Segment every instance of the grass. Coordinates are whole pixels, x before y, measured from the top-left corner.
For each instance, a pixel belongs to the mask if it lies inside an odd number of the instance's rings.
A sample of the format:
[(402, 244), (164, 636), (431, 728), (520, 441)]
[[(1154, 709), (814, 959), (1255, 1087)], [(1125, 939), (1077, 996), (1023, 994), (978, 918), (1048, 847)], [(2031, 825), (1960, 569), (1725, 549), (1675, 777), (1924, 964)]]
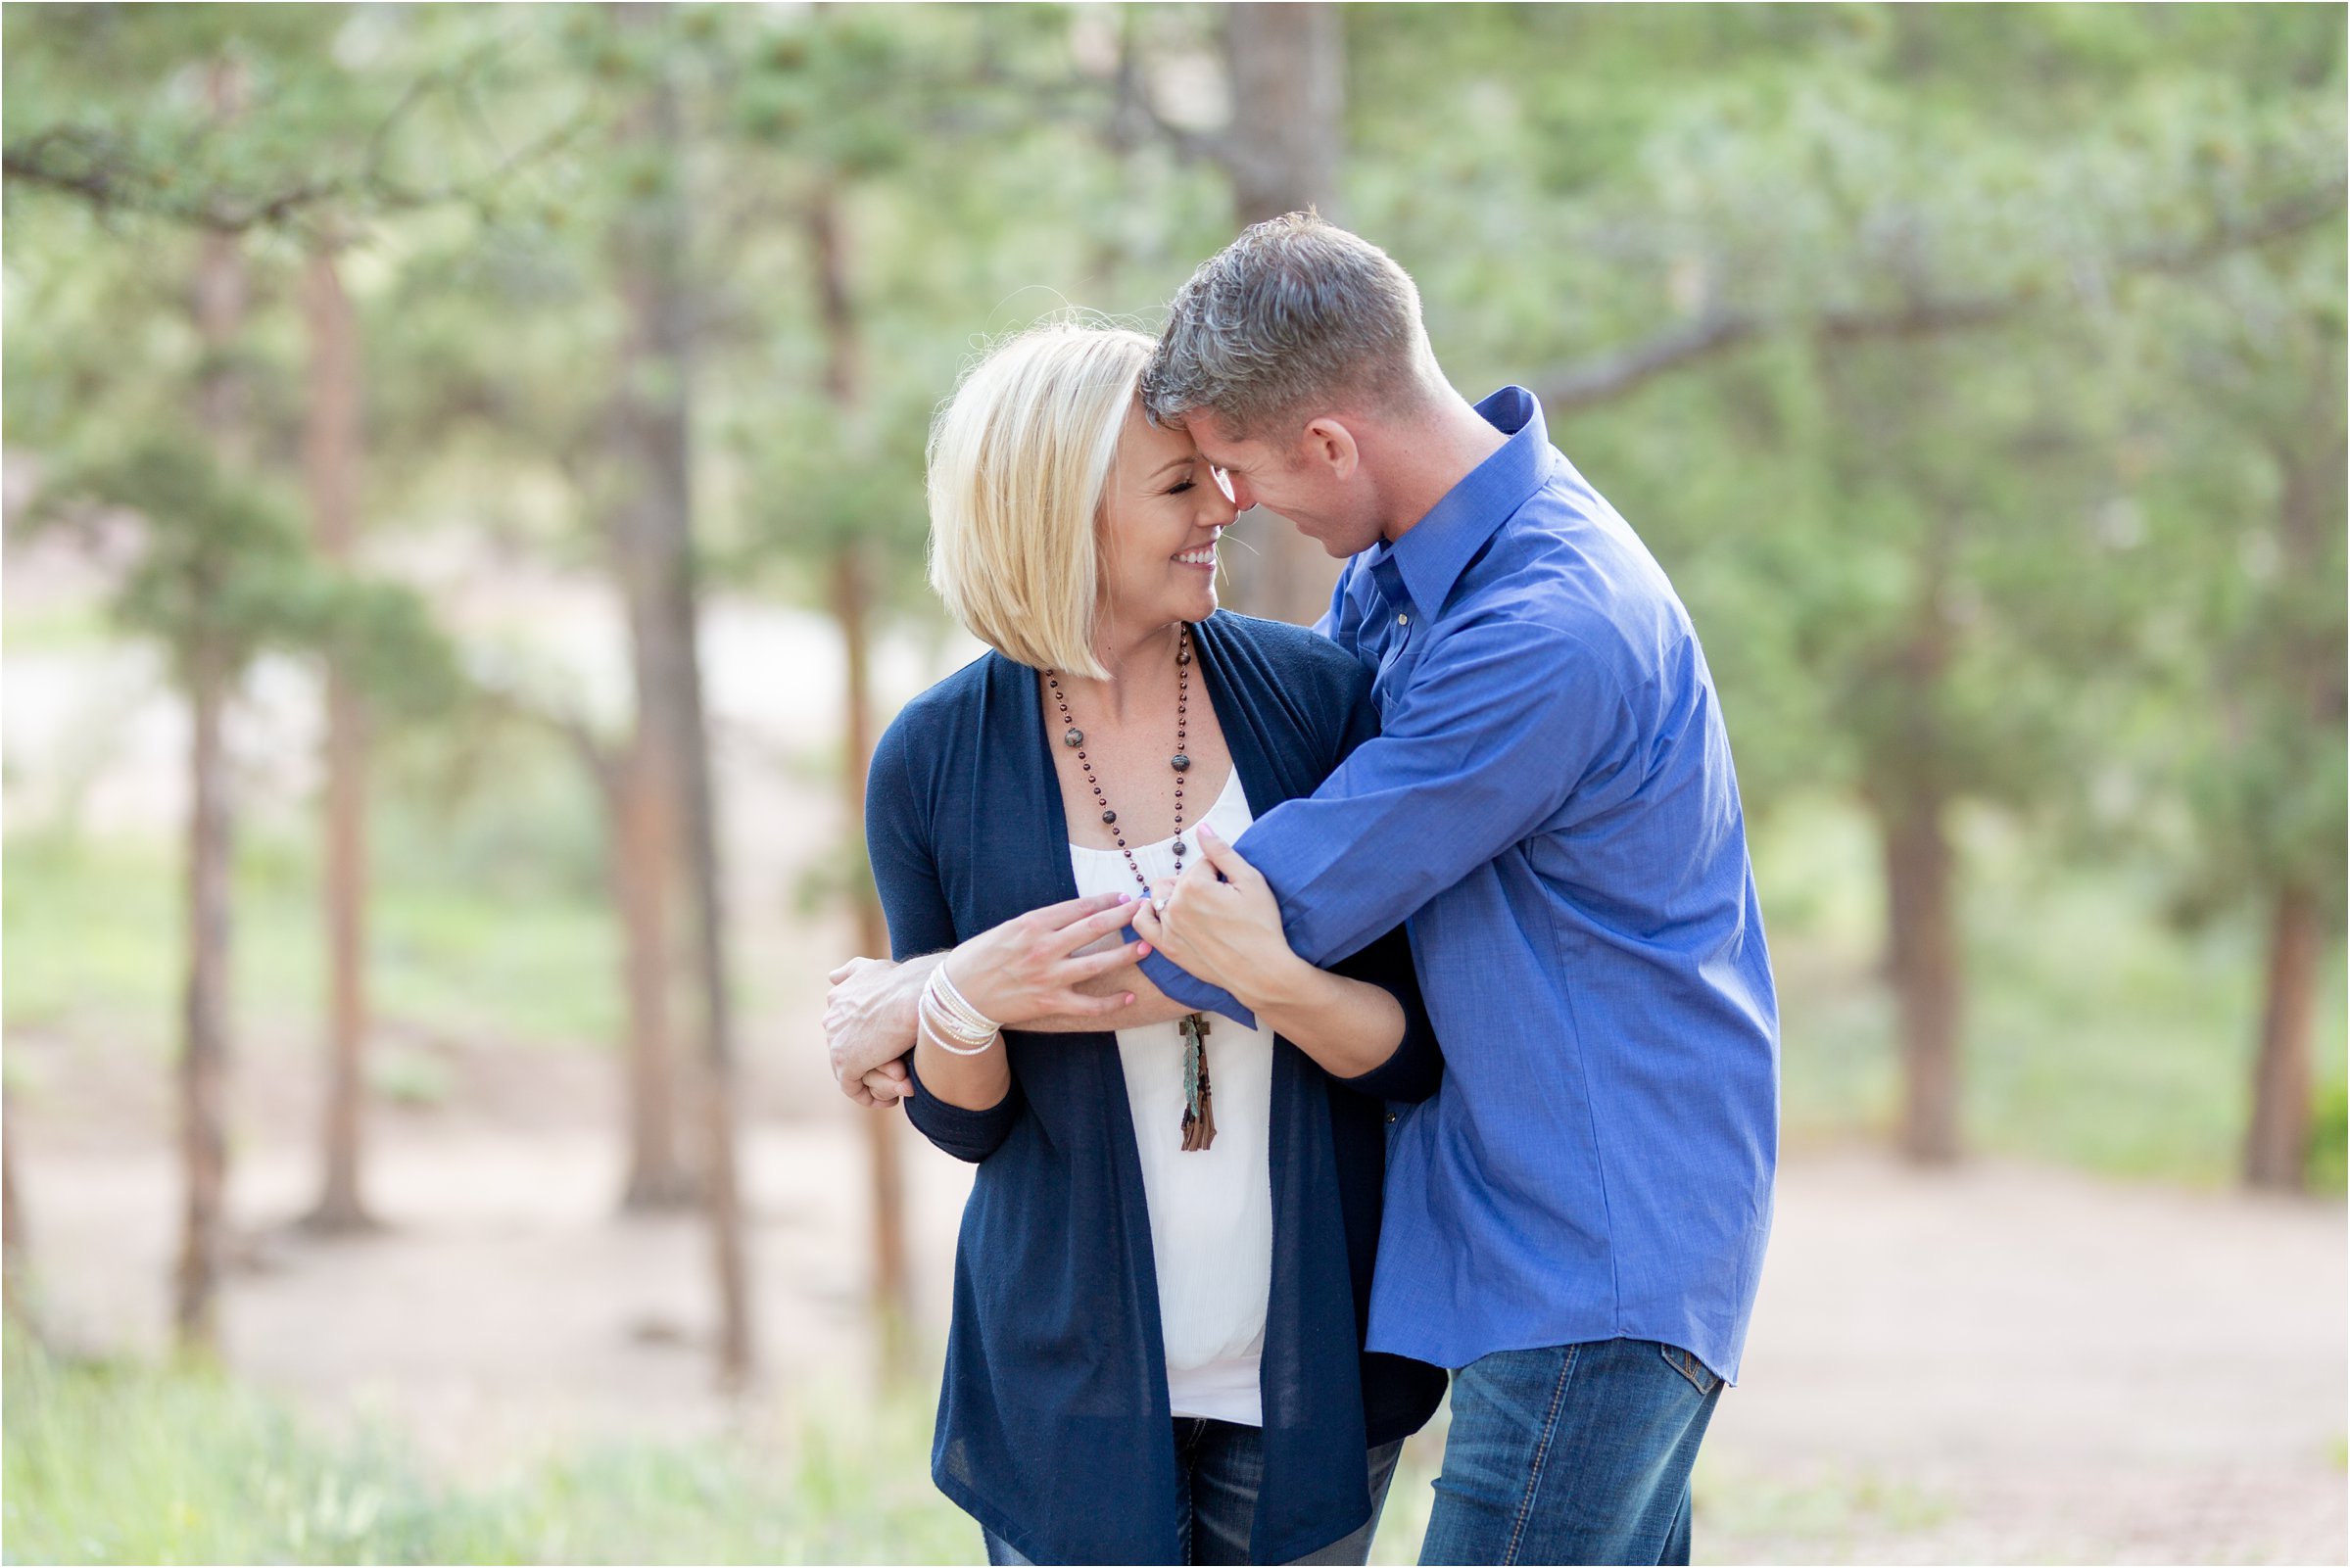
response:
[(0, 648), (12, 656), (32, 653), (79, 653), (120, 643), (120, 632), (102, 603), (78, 595), (12, 607), (0, 627)]
[[(530, 1044), (599, 1044), (616, 1036), (620, 1006), (614, 923), (599, 903), (555, 888), (457, 884), (444, 869), (404, 857), (396, 844), (379, 853), (370, 920), (370, 984), (378, 1017), (395, 1029)], [(8, 837), (0, 916), (8, 958), (5, 1021), (10, 1028), (51, 1027), (131, 1040), (162, 1056), (170, 1048), (182, 973), (181, 863), (166, 844), (21, 832)], [(309, 846), (249, 832), (238, 847), (234, 894), (233, 999), (242, 1020), (264, 1026), (306, 1025), (322, 1015), (323, 947), (312, 851)]]
[(594, 1443), (475, 1486), (436, 1479), (388, 1428), (364, 1424), (338, 1436), (299, 1417), (282, 1401), (202, 1368), (59, 1361), (13, 1333), (7, 1350), (8, 1415), (1, 1498), (8, 1562), (538, 1563), (977, 1562), (979, 1533), (928, 1481), (928, 1400), (808, 1400), (809, 1419), (774, 1442)]
[(1768, 1543), (1776, 1556), (1798, 1543), (1801, 1551), (1815, 1552), (1829, 1544), (1840, 1559), (1851, 1550), (1856, 1536), (1878, 1537), (1928, 1531), (1949, 1519), (1954, 1505), (1907, 1481), (1892, 1479), (1868, 1467), (1814, 1466), (1796, 1476), (1742, 1473), (1702, 1451), (1692, 1481), (1696, 1533), (1710, 1542), (1735, 1541), (1748, 1547)]
[[(981, 1557), (978, 1528), (931, 1486), (928, 1462), (933, 1372), (881, 1402), (840, 1392), (801, 1401), (802, 1417), (774, 1437), (587, 1444), (457, 1485), (433, 1474), (389, 1427), (358, 1421), (337, 1432), (300, 1416), (282, 1400), (199, 1367), (56, 1360), (15, 1335), (8, 1343), (4, 1509), (8, 1562), (542, 1563), (974, 1563)], [(1729, 1467), (1703, 1455), (1694, 1478), (1699, 1533), (1708, 1541), (1810, 1547), (1931, 1530), (1949, 1517), (1948, 1501), (1864, 1467), (1771, 1477)], [(1406, 1445), (1369, 1559), (1379, 1565), (1416, 1561), (1442, 1453), (1442, 1417)]]
[[(8, 1562), (543, 1563), (971, 1563), (982, 1559), (978, 1527), (932, 1487), (928, 1464), (934, 1376), (909, 1378), (905, 1392), (876, 1402), (866, 1397), (807, 1398), (781, 1438), (589, 1444), (467, 1486), (436, 1478), (389, 1426), (357, 1421), (341, 1433), (303, 1418), (283, 1400), (200, 1366), (57, 1359), (12, 1330), (7, 1349), (8, 1415), (1, 1501)], [(1415, 1562), (1432, 1502), (1442, 1438), (1434, 1426), (1409, 1444), (1390, 1492), (1371, 1560), (1387, 1565)]]

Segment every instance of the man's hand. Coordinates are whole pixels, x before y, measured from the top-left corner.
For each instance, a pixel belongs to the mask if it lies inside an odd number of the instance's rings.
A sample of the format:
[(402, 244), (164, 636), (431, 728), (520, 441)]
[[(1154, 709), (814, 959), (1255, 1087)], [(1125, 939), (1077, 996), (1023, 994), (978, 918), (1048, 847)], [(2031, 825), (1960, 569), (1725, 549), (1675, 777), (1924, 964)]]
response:
[(931, 970), (945, 956), (939, 954), (898, 963), (862, 957), (853, 958), (832, 972), (824, 1024), (831, 1067), (841, 1091), (858, 1104), (870, 1107), (892, 1107), (909, 1092), (905, 1067), (899, 1059), (914, 1047), (920, 998)]
[[(969, 998), (1007, 1024), (1062, 1030), (1108, 1027), (1136, 1014), (1134, 989), (1116, 982), (1130, 972), (1133, 961), (1119, 933), (1138, 904), (1125, 895), (1097, 894), (1030, 912), (964, 943), (962, 964), (976, 972), (959, 982)], [(932, 972), (951, 955), (941, 952), (900, 963), (856, 957), (831, 972), (825, 1024), (831, 1068), (842, 1092), (859, 1105), (887, 1108), (911, 1092), (904, 1056), (915, 1048), (921, 998)]]
[(1159, 883), (1153, 890), (1154, 903), (1135, 916), (1133, 924), (1147, 946), (1160, 950), (1193, 976), (1222, 987), (1253, 1010), (1257, 999), (1294, 979), (1301, 963), (1287, 945), (1276, 899), (1262, 876), (1211, 829), (1203, 825), (1197, 831), (1204, 858), (1175, 879)]

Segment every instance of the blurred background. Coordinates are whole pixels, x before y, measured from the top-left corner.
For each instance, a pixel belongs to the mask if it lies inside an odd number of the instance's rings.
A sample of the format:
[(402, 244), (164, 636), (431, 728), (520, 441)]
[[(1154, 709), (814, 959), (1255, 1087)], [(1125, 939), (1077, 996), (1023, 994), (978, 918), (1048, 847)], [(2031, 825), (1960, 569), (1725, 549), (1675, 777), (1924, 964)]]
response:
[[(963, 1168), (831, 1085), (819, 1023), (827, 969), (883, 945), (856, 822), (866, 751), (898, 703), (977, 652), (922, 586), (921, 451), (931, 411), (986, 340), (1072, 305), (1155, 324), (1172, 289), (1245, 222), (1310, 204), (1386, 248), (1418, 278), (1436, 350), (1462, 392), (1536, 388), (1559, 443), (1671, 572), (1708, 649), (1736, 749), (1784, 1006), (1785, 1169), (1744, 1384), (1724, 1400), (1698, 1475), (1697, 1553), (1709, 1561), (2342, 1561), (2344, 1557), (2344, 12), (2287, 6), (5, 6), (6, 1554), (11, 1561), (980, 1561), (977, 1530), (930, 1488), (926, 1462)], [(1311, 620), (1331, 570), (1263, 512), (1236, 528), (1225, 602)], [(1376, 1555), (1413, 1560), (1442, 1429), (1414, 1440)]]

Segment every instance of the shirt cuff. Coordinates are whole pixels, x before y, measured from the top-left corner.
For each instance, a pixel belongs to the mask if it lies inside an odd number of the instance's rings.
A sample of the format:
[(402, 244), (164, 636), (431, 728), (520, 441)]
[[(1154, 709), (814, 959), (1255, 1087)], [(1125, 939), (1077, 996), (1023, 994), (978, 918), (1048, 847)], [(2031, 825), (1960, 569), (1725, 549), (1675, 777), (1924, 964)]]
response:
[[(1155, 949), (1140, 961), (1139, 968), (1168, 997), (1195, 1011), (1217, 1013), (1247, 1028), (1257, 1027), (1256, 1016), (1224, 990), (1195, 977)], [(1140, 940), (1129, 926), (1127, 930), (1128, 940)]]

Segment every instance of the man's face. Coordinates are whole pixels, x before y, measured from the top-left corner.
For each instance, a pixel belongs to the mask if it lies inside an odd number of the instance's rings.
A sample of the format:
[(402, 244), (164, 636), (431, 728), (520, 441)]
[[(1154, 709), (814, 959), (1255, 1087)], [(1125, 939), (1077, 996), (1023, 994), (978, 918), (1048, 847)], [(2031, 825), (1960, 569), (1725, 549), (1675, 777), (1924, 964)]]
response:
[(1233, 503), (1244, 511), (1259, 505), (1283, 517), (1333, 556), (1343, 558), (1367, 548), (1382, 537), (1374, 487), (1367, 479), (1350, 434), (1336, 430), (1331, 419), (1313, 419), (1291, 439), (1238, 439), (1206, 408), (1186, 412), (1183, 423), (1202, 456), (1227, 476)]

